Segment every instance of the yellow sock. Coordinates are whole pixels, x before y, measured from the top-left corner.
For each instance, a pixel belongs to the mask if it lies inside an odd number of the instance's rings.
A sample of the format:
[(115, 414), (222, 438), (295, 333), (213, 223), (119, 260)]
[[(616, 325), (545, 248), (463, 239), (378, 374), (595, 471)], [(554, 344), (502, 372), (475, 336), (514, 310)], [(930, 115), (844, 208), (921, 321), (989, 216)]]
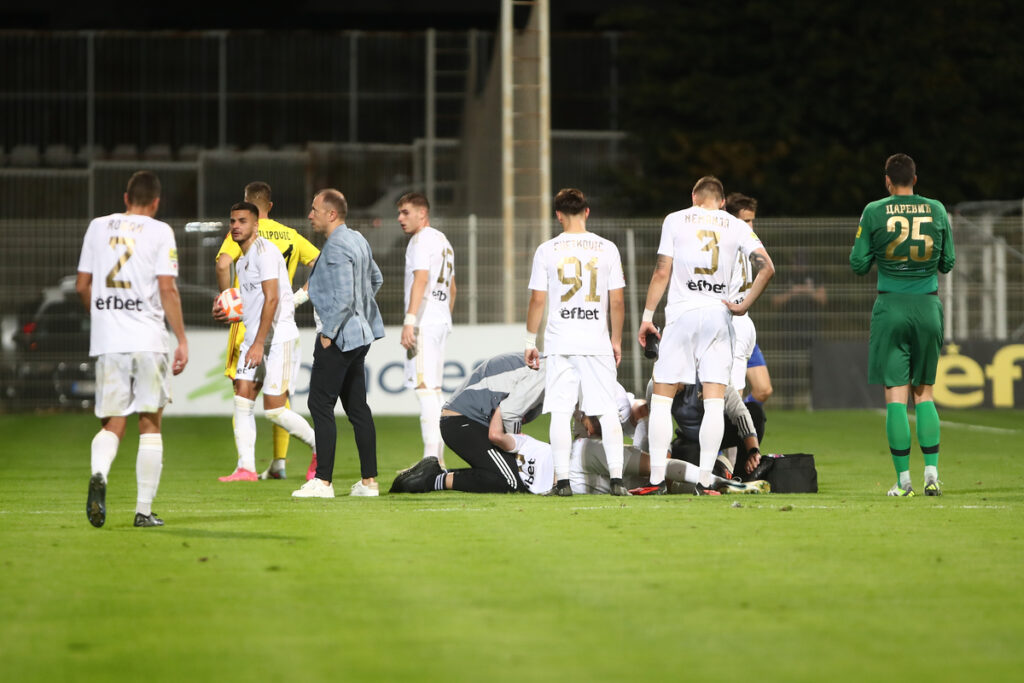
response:
[[(287, 430), (277, 425), (273, 425), (273, 460), (280, 460), (286, 459), (291, 436)], [(290, 409), (290, 400), (286, 400), (285, 407)]]

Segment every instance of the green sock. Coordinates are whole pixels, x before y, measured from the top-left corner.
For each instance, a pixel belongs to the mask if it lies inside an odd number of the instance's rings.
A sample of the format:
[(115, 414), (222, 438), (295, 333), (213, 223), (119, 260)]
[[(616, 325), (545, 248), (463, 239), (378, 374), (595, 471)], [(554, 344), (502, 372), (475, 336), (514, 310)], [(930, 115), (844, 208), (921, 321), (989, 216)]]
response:
[(925, 466), (937, 467), (939, 454), (940, 432), (940, 421), (933, 400), (917, 404), (916, 409), (918, 442), (922, 450)]
[(893, 402), (887, 404), (886, 425), (887, 438), (894, 466), (898, 476), (898, 483), (902, 488), (910, 484), (909, 463), (909, 457), (911, 436), (906, 404)]

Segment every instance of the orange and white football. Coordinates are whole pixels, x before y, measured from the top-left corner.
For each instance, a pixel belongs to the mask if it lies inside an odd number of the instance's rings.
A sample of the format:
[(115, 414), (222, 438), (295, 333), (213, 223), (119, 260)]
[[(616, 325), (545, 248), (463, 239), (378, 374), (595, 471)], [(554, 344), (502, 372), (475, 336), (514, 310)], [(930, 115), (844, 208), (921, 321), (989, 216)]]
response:
[(223, 291), (218, 297), (217, 301), (219, 306), (225, 313), (229, 322), (238, 322), (242, 320), (242, 301), (240, 293), (237, 288), (230, 288)]

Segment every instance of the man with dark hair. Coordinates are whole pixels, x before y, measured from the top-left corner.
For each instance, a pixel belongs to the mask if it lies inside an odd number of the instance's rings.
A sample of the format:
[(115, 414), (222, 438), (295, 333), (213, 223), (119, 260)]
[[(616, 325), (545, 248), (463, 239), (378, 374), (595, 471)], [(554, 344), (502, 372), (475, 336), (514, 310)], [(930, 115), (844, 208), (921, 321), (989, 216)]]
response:
[(527, 316), (527, 334), (524, 358), (531, 368), (539, 367), (540, 355), (535, 338), (549, 298), (550, 306), (544, 336), (544, 349), (547, 360), (544, 412), (551, 415), (549, 432), (556, 478), (555, 495), (571, 496), (570, 461), (572, 439), (571, 418), (577, 406), (587, 415), (598, 416), (604, 435), (603, 443), (611, 476), (611, 495), (629, 495), (622, 482), (623, 438), (616, 405), (616, 370), (621, 358), (621, 336), (624, 317), (624, 278), (619, 251), (614, 243), (586, 230), (590, 209), (581, 190), (569, 188), (559, 191), (553, 202), (556, 216), (563, 229), (561, 234), (540, 245), (535, 252), (529, 287), (531, 294)]
[[(662, 338), (660, 354), (652, 369), (654, 382), (649, 421), (651, 472), (649, 486), (634, 490), (639, 495), (659, 495), (666, 492), (665, 477), (666, 458), (672, 435), (671, 408), (674, 396), (683, 387), (702, 379), (704, 411), (700, 432), (700, 478), (696, 493), (705, 493), (709, 488), (724, 429), (724, 396), (731, 381), (733, 316), (744, 314), (761, 294), (774, 273), (772, 262), (760, 241), (747, 224), (724, 211), (724, 190), (718, 178), (706, 176), (697, 181), (692, 192), (692, 207), (668, 215), (664, 221), (656, 266), (648, 290), (638, 341), (643, 346), (648, 334)], [(740, 304), (727, 300), (732, 275), (740, 253), (751, 262), (755, 275), (752, 285)], [(669, 292), (664, 333), (660, 334), (653, 323), (654, 312), (667, 288)]]
[(456, 292), (454, 254), (450, 243), (443, 233), (430, 226), (429, 201), (421, 193), (407, 193), (397, 201), (398, 221), (404, 233), (410, 236), (405, 256), (404, 289), (405, 314), (400, 342), (406, 350), (405, 371), (405, 386), (414, 390), (420, 405), (420, 419), (424, 458), (434, 457), (443, 465), (443, 444), (439, 423), (443, 401), (441, 395), (444, 370), (446, 341), (450, 333)]
[(461, 386), (456, 389), (442, 410), (441, 433), (446, 445), (469, 464), (469, 468), (445, 470), (435, 457), (424, 458), (397, 476), (391, 488), (392, 493), (414, 493), (449, 490), (477, 493), (547, 492), (551, 488), (552, 476), (550, 446), (520, 433), (523, 425), (538, 417), (541, 411), (545, 385), (543, 363), (539, 372), (527, 367), (522, 354), (508, 353), (493, 357), (477, 365)]
[[(763, 355), (757, 343), (756, 329), (748, 314), (733, 317), (735, 335), (734, 348), (734, 362), (732, 374), (732, 385), (742, 395), (747, 380), (751, 383), (751, 398), (761, 404), (772, 394), (771, 381)], [(753, 274), (750, 261), (741, 255), (738, 259), (730, 287), (729, 299), (735, 303), (742, 301), (753, 282)], [(726, 211), (749, 225), (753, 229), (758, 204), (757, 200), (739, 193), (730, 193), (726, 199)]]
[(955, 264), (955, 253), (949, 218), (942, 204), (913, 192), (917, 180), (915, 162), (905, 154), (893, 154), (885, 163), (885, 184), (890, 196), (867, 205), (863, 212), (850, 255), (851, 268), (859, 275), (865, 275), (876, 263), (878, 295), (872, 310), (869, 347), (869, 382), (885, 386), (887, 439), (898, 480), (888, 492), (888, 496), (914, 496), (909, 466), (911, 439), (907, 403), (912, 392), (914, 398), (918, 440), (924, 459), (924, 490), (926, 495), (941, 495), (937, 469), (940, 438), (940, 423), (933, 399), (933, 387), (944, 333), (942, 304), (938, 296), (938, 272), (949, 273)]
[[(319, 250), (297, 231), (270, 218), (269, 214), (273, 206), (271, 188), (266, 182), (254, 181), (246, 185), (244, 191), (244, 200), (256, 206), (259, 211), (258, 235), (274, 244), (280, 251), (286, 263), (289, 283), (293, 283), (299, 262), (310, 266), (319, 254)], [(216, 256), (216, 272), (219, 288), (223, 291), (232, 286), (232, 266), (243, 254), (230, 232), (226, 236)], [(259, 475), (260, 479), (286, 479), (286, 460), (289, 443), (289, 431), (274, 423), (273, 430), (273, 459), (267, 469)], [(234, 381), (240, 355), (240, 350), (246, 329), (242, 321), (232, 324), (229, 330), (227, 357), (224, 375)], [(296, 308), (308, 299), (307, 289), (300, 288), (295, 290), (293, 300)], [(308, 480), (315, 470), (315, 452), (306, 475)], [(290, 409), (290, 399), (286, 396), (285, 407)]]
[[(136, 467), (138, 493), (134, 527), (162, 526), (164, 522), (151, 511), (161, 476), (163, 448), (161, 422), (163, 408), (170, 399), (168, 370), (179, 375), (188, 363), (188, 347), (177, 285), (178, 259), (173, 230), (165, 223), (154, 219), (160, 203), (160, 181), (154, 173), (140, 170), (130, 178), (124, 197), (126, 211), (94, 219), (89, 226), (83, 242), (76, 283), (77, 292), (90, 313), (90, 356), (97, 357), (95, 413), (102, 425), (91, 444), (91, 474), (87, 502), (87, 518), (94, 527), (104, 526), (106, 515), (105, 497), (109, 472), (126, 429), (127, 416), (137, 412), (140, 433)], [(167, 349), (165, 320), (178, 340), (172, 361)]]
[[(218, 479), (223, 482), (256, 481), (255, 460), (256, 426), (254, 412), (256, 398), (262, 390), (265, 415), (272, 423), (300, 439), (313, 450), (315, 446), (313, 430), (305, 420), (287, 406), (287, 401), (295, 386), (300, 365), (299, 332), (294, 320), (294, 307), (286, 263), (280, 251), (258, 233), (259, 209), (255, 204), (243, 201), (232, 205), (230, 213), (230, 234), (242, 253), (237, 263), (238, 288), (241, 296), (244, 333), (234, 378), (234, 433), (238, 458), (235, 471)], [(215, 318), (224, 320), (224, 312), (215, 304)]]
[(376, 433), (372, 413), (366, 401), (365, 358), (371, 343), (384, 336), (384, 325), (374, 297), (384, 281), (365, 238), (345, 225), (347, 202), (341, 193), (332, 188), (317, 193), (313, 199), (309, 219), (314, 231), (326, 237), (322, 253), (309, 278), (309, 295), (315, 311), (318, 324), (307, 405), (313, 419), (318, 460), (315, 475), (291, 495), (298, 497), (334, 498), (333, 478), (337, 433), (334, 409), (339, 397), (353, 429), (360, 462), (361, 478), (352, 485), (350, 496), (378, 496), (380, 491), (377, 482)]
[(130, 177), (126, 191), (126, 205), (137, 207), (149, 206), (160, 199), (162, 188), (160, 180), (154, 173), (147, 171), (138, 171)]

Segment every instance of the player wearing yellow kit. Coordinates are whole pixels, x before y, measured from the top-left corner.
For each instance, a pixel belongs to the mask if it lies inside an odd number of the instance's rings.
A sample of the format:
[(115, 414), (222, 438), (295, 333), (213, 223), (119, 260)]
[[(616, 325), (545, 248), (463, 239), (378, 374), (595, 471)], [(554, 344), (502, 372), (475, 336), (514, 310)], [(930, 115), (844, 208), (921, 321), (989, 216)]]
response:
[[(269, 213), (273, 205), (270, 185), (258, 180), (245, 186), (244, 199), (258, 207), (259, 213), (258, 235), (273, 243), (281, 252), (286, 264), (289, 282), (294, 284), (294, 278), (299, 262), (309, 266), (319, 255), (319, 250), (296, 230), (269, 218)], [(232, 283), (231, 268), (241, 255), (241, 250), (228, 233), (216, 256), (216, 270), (219, 289), (224, 290), (237, 285), (237, 277)], [(260, 475), (261, 479), (285, 479), (285, 464), (289, 441), (289, 432), (274, 424), (273, 433), (273, 459), (271, 465)], [(225, 375), (234, 382), (241, 344), (246, 330), (241, 321), (230, 326)], [(295, 308), (309, 299), (305, 289), (295, 292)], [(315, 455), (309, 471), (315, 472)], [(290, 402), (285, 405), (290, 408)]]

